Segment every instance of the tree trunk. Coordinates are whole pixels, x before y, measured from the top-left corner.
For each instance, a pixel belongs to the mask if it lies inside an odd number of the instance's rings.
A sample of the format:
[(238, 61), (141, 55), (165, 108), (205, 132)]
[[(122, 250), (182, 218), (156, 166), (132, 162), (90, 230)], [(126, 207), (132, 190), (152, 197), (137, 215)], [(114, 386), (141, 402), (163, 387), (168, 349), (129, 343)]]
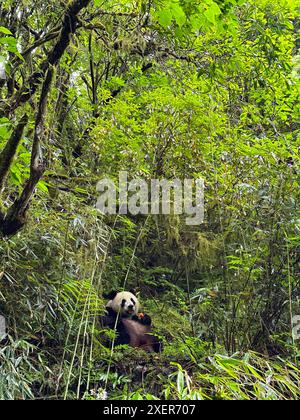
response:
[(8, 173), (14, 158), (23, 135), (24, 129), (26, 127), (28, 120), (28, 116), (25, 114), (20, 121), (13, 131), (6, 145), (0, 154), (0, 193), (3, 187)]
[(46, 163), (43, 157), (42, 143), (45, 138), (45, 134), (44, 123), (47, 106), (47, 100), (51, 87), (54, 71), (52, 67), (48, 71), (42, 89), (37, 116), (36, 117), (33, 146), (32, 147), (30, 171), (30, 176), (25, 186), (21, 195), (12, 205), (7, 212), (6, 216), (2, 218), (0, 228), (4, 236), (9, 236), (14, 234), (22, 228), (26, 222), (26, 214), (29, 207), (29, 204), (34, 193), (37, 185), (41, 178), (46, 168)]

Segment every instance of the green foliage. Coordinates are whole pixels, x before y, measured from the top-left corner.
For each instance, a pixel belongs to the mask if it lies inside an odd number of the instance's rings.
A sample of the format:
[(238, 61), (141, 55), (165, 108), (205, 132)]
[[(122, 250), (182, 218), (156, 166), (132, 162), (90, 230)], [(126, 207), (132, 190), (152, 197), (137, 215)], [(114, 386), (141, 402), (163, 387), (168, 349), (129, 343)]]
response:
[(204, 0), (200, 2), (196, 1), (175, 0), (159, 1), (154, 13), (163, 29), (167, 29), (171, 27), (173, 23), (177, 26), (179, 30), (176, 30), (177, 37), (183, 34), (199, 34), (200, 31), (205, 30), (213, 31), (215, 34), (219, 35), (229, 30), (233, 32), (234, 27), (236, 24), (236, 18), (233, 12), (237, 2), (232, 0), (219, 2), (210, 0)]
[(3, 147), (5, 143), (5, 142), (9, 137), (10, 133), (10, 129), (11, 125), (9, 119), (7, 118), (1, 118), (0, 121), (0, 135), (1, 147)]
[(11, 53), (15, 55), (20, 59), (23, 60), (23, 58), (18, 49), (17, 44), (17, 40), (9, 29), (2, 26), (0, 26), (0, 33), (4, 34), (4, 36), (0, 36), (0, 54)]
[[(292, 317), (299, 314), (299, 261), (300, 233), (299, 210), (300, 87), (299, 78), (299, 1), (172, 0), (101, 2), (95, 0), (79, 17), (75, 33), (58, 63), (43, 124), (42, 152), (46, 171), (28, 201), (26, 227), (14, 236), (0, 238), (0, 312), (7, 320), (9, 336), (0, 346), (0, 399), (62, 398), (97, 400), (107, 399), (228, 400), (299, 400), (299, 342), (292, 332)], [(18, 121), (27, 113), (29, 121), (9, 167), (8, 176), (1, 189), (0, 227), (5, 214), (20, 197), (30, 176), (34, 127), (48, 55), (57, 43), (66, 6), (64, 2), (51, 2), (22, 0), (17, 3), (22, 19), (14, 9), (14, 2), (5, 0), (1, 3), (0, 62), (5, 64), (6, 80), (0, 80), (0, 110), (16, 103), (0, 119), (0, 151), (6, 146)], [(189, 227), (182, 216), (102, 216), (95, 211), (97, 181), (108, 176), (117, 182), (120, 170), (129, 171), (130, 177), (150, 180), (154, 178), (205, 178), (205, 222), (202, 226)], [(124, 346), (112, 350), (104, 346), (116, 333), (102, 330), (97, 320), (104, 312), (103, 292), (124, 287), (137, 288), (145, 310), (153, 319), (155, 331), (165, 344), (163, 354), (154, 355)]]
[(1, 366), (0, 375), (0, 400), (12, 400), (33, 398), (33, 395), (31, 387), (31, 379), (36, 371), (30, 359), (30, 353), (32, 353), (33, 347), (25, 341), (14, 341), (10, 336), (7, 344), (0, 349), (0, 362)]

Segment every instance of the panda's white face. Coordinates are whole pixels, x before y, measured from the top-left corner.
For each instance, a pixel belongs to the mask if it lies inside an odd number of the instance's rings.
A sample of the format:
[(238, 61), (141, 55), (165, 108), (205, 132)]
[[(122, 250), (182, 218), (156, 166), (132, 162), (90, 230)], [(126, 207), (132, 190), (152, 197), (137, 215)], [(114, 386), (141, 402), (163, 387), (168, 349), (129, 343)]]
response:
[(120, 316), (130, 317), (134, 315), (137, 315), (139, 311), (139, 304), (138, 300), (136, 296), (130, 292), (120, 292), (113, 298), (115, 299), (110, 300), (106, 306), (116, 312), (120, 314)]

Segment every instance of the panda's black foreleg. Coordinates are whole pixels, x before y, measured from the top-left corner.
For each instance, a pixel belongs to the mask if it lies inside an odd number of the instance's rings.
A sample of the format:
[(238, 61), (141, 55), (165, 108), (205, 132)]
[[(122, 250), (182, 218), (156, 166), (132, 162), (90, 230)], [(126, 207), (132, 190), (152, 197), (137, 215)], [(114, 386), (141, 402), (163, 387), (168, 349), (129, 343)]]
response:
[(154, 352), (159, 353), (161, 353), (163, 350), (163, 344), (155, 335), (151, 336), (153, 337), (153, 346)]
[(122, 345), (129, 345), (131, 340), (130, 337), (130, 336), (122, 321), (120, 321), (117, 326), (117, 336), (115, 341), (115, 345), (117, 346)]
[[(102, 328), (108, 328), (111, 330), (116, 330), (116, 337), (114, 343), (116, 346), (123, 345), (128, 345), (130, 342), (130, 337), (126, 329), (123, 324), (122, 320), (117, 320), (117, 318), (115, 314), (111, 313), (110, 315), (106, 315), (102, 316), (99, 318), (100, 324)], [(104, 344), (108, 347), (110, 347), (112, 343), (111, 339), (109, 343)]]
[(136, 315), (132, 317), (132, 320), (136, 321), (143, 325), (147, 326), (151, 326), (152, 322), (152, 320), (150, 316), (146, 314), (143, 314), (143, 316), (138, 316)]
[(116, 319), (115, 317), (109, 315), (106, 315), (99, 317), (100, 324), (102, 328), (106, 327), (110, 327), (108, 328), (113, 329), (115, 325)]
[(152, 320), (150, 316), (146, 314), (144, 314), (143, 318), (141, 320), (143, 325), (151, 326), (152, 324)]

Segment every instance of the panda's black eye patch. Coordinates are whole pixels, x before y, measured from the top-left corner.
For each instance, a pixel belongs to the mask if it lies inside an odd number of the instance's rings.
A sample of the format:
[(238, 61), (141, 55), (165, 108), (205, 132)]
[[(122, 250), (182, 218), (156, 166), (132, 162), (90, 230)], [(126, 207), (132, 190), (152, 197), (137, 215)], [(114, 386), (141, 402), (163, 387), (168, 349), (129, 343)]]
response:
[(122, 309), (125, 305), (126, 301), (126, 299), (123, 299), (121, 305)]
[(131, 299), (132, 302), (135, 306), (136, 303), (134, 299), (132, 297)]

